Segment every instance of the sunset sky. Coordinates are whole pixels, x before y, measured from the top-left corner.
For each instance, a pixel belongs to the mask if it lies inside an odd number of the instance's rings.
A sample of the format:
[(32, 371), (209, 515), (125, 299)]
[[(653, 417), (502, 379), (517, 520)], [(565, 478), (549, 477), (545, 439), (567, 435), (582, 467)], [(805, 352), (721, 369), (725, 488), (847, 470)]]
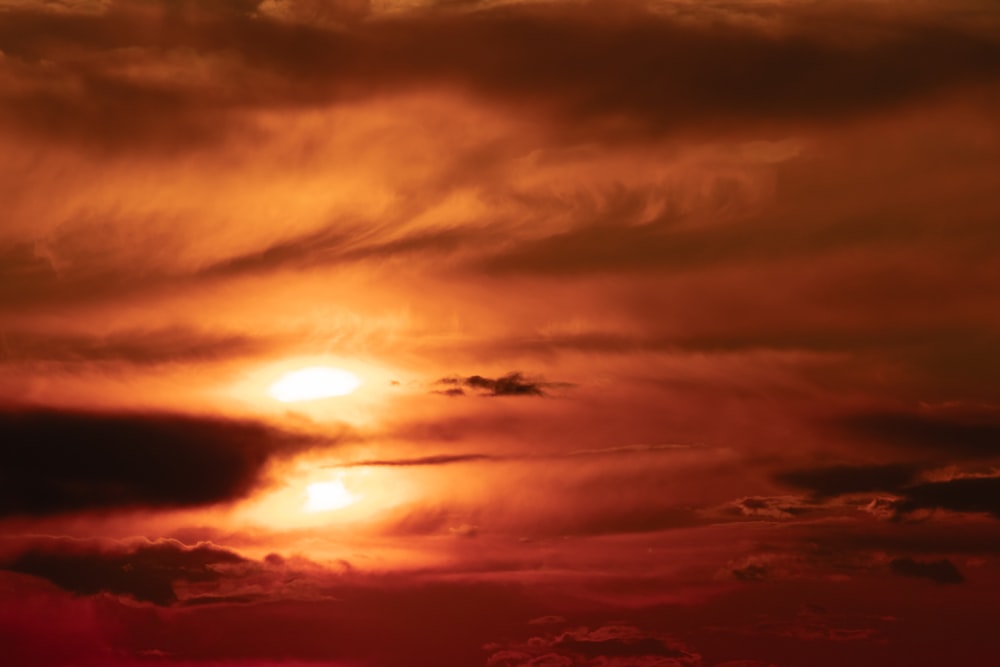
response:
[(1000, 3), (981, 0), (0, 0), (0, 665), (29, 667), (997, 667), (1000, 638)]

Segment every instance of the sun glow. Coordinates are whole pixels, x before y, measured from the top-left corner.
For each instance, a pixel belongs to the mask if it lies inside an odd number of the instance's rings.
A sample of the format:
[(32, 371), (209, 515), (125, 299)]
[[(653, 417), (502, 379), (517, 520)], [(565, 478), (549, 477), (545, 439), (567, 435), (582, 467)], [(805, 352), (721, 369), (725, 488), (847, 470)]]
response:
[(307, 401), (351, 394), (362, 384), (357, 376), (345, 370), (321, 366), (315, 366), (287, 373), (269, 387), (269, 394), (278, 401), (287, 403), (292, 402)]
[(308, 512), (318, 512), (334, 510), (350, 506), (359, 500), (360, 496), (352, 493), (346, 488), (340, 479), (329, 482), (321, 482), (310, 484), (306, 490), (308, 499), (303, 509)]

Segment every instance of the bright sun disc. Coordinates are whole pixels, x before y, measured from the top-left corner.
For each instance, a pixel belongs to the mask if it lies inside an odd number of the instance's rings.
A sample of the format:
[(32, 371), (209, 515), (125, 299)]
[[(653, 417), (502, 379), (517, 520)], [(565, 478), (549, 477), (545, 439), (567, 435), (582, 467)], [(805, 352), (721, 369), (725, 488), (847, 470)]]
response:
[(308, 501), (303, 509), (310, 512), (319, 512), (343, 508), (354, 504), (359, 497), (347, 490), (342, 481), (336, 479), (335, 481), (310, 484), (307, 488)]
[(271, 386), (269, 392), (272, 397), (281, 402), (289, 402), (306, 401), (350, 394), (360, 386), (361, 382), (355, 375), (347, 371), (334, 368), (317, 366), (294, 371), (286, 374)]

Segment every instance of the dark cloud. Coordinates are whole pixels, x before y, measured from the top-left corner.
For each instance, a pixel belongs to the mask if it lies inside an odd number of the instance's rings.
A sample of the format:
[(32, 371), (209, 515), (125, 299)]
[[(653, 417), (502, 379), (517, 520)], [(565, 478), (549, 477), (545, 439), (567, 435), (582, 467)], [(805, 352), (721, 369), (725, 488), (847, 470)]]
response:
[[(582, 125), (660, 132), (693, 125), (718, 129), (734, 122), (807, 120), (846, 116), (892, 106), (967, 84), (995, 81), (1000, 70), (1000, 43), (988, 31), (913, 15), (906, 21), (872, 12), (830, 12), (785, 6), (782, 31), (760, 29), (768, 14), (731, 15), (732, 20), (686, 21), (644, 8), (643, 2), (527, 5), (473, 11), (422, 11), (357, 22), (369, 12), (365, 3), (320, 3), (301, 1), (271, 4), (289, 10), (275, 15), (255, 11), (254, 3), (185, 3), (117, 2), (106, 14), (85, 15), (9, 9), (0, 28), (0, 47), (16, 64), (16, 74), (28, 83), (2, 92), (0, 121), (18, 129), (121, 149), (154, 142), (162, 149), (217, 140), (224, 120), (240, 109), (316, 105), (426, 87), (453, 88), (559, 120), (570, 132)], [(233, 62), (199, 84), (196, 60), (165, 81), (122, 74), (121, 58), (156, 57), (184, 49), (201, 57), (222, 56)], [(830, 33), (864, 30), (867, 38), (851, 41), (822, 38), (808, 27), (822, 21)], [(79, 57), (83, 50), (103, 57)]]
[(272, 458), (289, 455), (319, 444), (318, 438), (287, 432), (255, 422), (171, 414), (77, 412), (31, 409), (0, 411), (0, 516), (21, 515), (43, 515), (69, 512), (143, 507), (170, 508), (215, 504), (244, 497), (262, 483), (267, 464)]
[(248, 564), (247, 560), (232, 551), (208, 544), (188, 546), (173, 540), (146, 541), (130, 544), (100, 544), (88, 541), (52, 538), (40, 541), (0, 565), (5, 569), (46, 579), (63, 589), (79, 595), (106, 593), (125, 596), (163, 606), (178, 603), (178, 598), (174, 586), (179, 582), (200, 584), (220, 581), (227, 567)]
[(891, 573), (902, 576), (928, 579), (939, 584), (959, 584), (965, 581), (964, 577), (953, 563), (946, 559), (926, 562), (918, 561), (908, 557), (893, 559), (889, 565)]
[(946, 454), (950, 456), (975, 457), (987, 457), (1000, 455), (1000, 426), (995, 413), (962, 417), (954, 417), (900, 412), (896, 413), (869, 413), (850, 416), (840, 420), (841, 425), (851, 434), (902, 447), (917, 448), (932, 453)]
[(816, 496), (822, 498), (848, 494), (896, 490), (911, 482), (919, 472), (919, 467), (907, 464), (879, 464), (877, 465), (836, 465), (783, 471), (774, 476), (775, 481), (786, 486), (810, 492)]
[(469, 389), (480, 395), (495, 396), (544, 396), (546, 387), (565, 386), (560, 383), (553, 383), (527, 380), (520, 372), (511, 372), (498, 378), (491, 378), (475, 375), (463, 378), (444, 378), (437, 381), (439, 385), (451, 386), (447, 389), (441, 391), (447, 395), (464, 395), (464, 389)]
[(892, 504), (895, 510), (903, 514), (921, 510), (943, 509), (956, 512), (985, 513), (1000, 519), (1000, 477), (967, 477), (942, 481), (919, 484), (904, 488), (900, 493), (901, 499)]

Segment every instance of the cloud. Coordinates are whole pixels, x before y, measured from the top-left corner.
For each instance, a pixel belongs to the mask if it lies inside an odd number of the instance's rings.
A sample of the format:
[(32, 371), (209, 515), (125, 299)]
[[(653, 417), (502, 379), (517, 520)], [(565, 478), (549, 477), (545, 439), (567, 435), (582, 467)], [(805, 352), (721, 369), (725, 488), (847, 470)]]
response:
[[(0, 33), (0, 47), (14, 63), (20, 85), (1, 92), (0, 121), (13, 129), (120, 150), (153, 144), (163, 151), (220, 140), (222, 123), (249, 108), (320, 107), (343, 101), (423, 88), (448, 88), (550, 119), (566, 133), (603, 128), (627, 134), (671, 131), (683, 127), (721, 128), (736, 122), (791, 122), (850, 116), (891, 107), (967, 85), (997, 80), (1000, 46), (989, 31), (913, 11), (904, 21), (895, 15), (857, 9), (831, 12), (795, 5), (782, 7), (780, 29), (766, 29), (775, 19), (767, 11), (711, 9), (684, 18), (653, 10), (647, 2), (518, 4), (496, 9), (403, 12), (367, 21), (367, 2), (272, 1), (261, 3), (182, 3), (117, 2), (104, 14), (79, 15), (22, 9), (6, 11)], [(148, 65), (187, 47), (195, 56), (175, 64), (170, 76)], [(832, 34), (851, 28), (866, 38), (852, 41), (829, 39), (811, 29), (821, 21)], [(78, 58), (81, 48), (97, 57)]]
[(139, 601), (165, 606), (179, 602), (174, 586), (180, 582), (199, 584), (217, 582), (223, 577), (226, 569), (250, 562), (234, 552), (211, 544), (188, 546), (173, 540), (142, 541), (131, 543), (99, 543), (69, 539), (50, 538), (36, 543), (0, 565), (5, 569), (46, 579), (63, 589), (78, 595), (92, 595), (103, 593), (127, 596)]
[(908, 557), (892, 559), (889, 565), (891, 573), (901, 576), (927, 579), (939, 584), (959, 584), (965, 581), (964, 577), (952, 562), (946, 559), (935, 561), (918, 561)]
[(350, 462), (333, 466), (339, 468), (364, 467), (406, 467), (435, 466), (471, 462), (502, 460), (498, 457), (485, 454), (462, 454), (458, 455), (438, 455), (405, 459), (375, 459)]
[(894, 508), (901, 513), (910, 513), (920, 510), (942, 509), (956, 512), (977, 513), (987, 513), (1000, 520), (1000, 477), (962, 477), (944, 481), (928, 482), (907, 487), (900, 491), (901, 498), (894, 503)]
[(754, 496), (740, 499), (733, 504), (735, 508), (742, 516), (757, 517), (765, 517), (775, 519), (786, 519), (802, 515), (816, 510), (815, 506), (803, 502), (801, 498), (783, 496), (779, 497), (766, 497)]
[(731, 569), (731, 573), (733, 577), (740, 581), (747, 582), (760, 582), (767, 579), (769, 571), (767, 565), (751, 563), (743, 567)]
[(263, 483), (268, 462), (322, 444), (317, 438), (250, 421), (163, 413), (110, 413), (31, 409), (0, 411), (0, 516), (22, 515), (39, 516), (58, 513), (135, 508), (176, 508), (215, 504), (243, 498)]
[(813, 493), (817, 498), (825, 498), (848, 494), (895, 490), (904, 486), (915, 478), (919, 471), (918, 467), (908, 464), (878, 464), (874, 465), (838, 465), (782, 471), (774, 476), (775, 481), (781, 484)]
[(171, 363), (192, 363), (216, 361), (256, 355), (270, 348), (274, 342), (245, 335), (205, 332), (185, 328), (176, 327), (164, 329), (119, 331), (107, 335), (57, 334), (42, 332), (7, 331), (0, 334), (0, 347), (7, 359), (13, 359), (19, 362), (54, 362), (64, 364), (85, 364), (89, 363), (112, 364), (119, 363), (137, 366), (152, 366)]
[(954, 416), (898, 412), (875, 412), (849, 416), (840, 420), (840, 424), (851, 434), (882, 442), (899, 447), (968, 458), (990, 457), (1000, 455), (1000, 426), (993, 412), (978, 415)]
[(515, 371), (496, 378), (490, 378), (477, 375), (461, 378), (453, 377), (438, 379), (437, 384), (449, 387), (441, 392), (450, 395), (464, 395), (464, 389), (469, 389), (479, 395), (494, 396), (544, 396), (546, 388), (566, 386), (562, 383), (527, 381), (521, 373)]
[(529, 667), (579, 665), (583, 667), (695, 667), (702, 664), (701, 656), (691, 651), (672, 638), (642, 631), (635, 626), (623, 624), (609, 624), (592, 630), (583, 627), (544, 637), (534, 637), (526, 642), (514, 642), (507, 645), (495, 644), (488, 646), (493, 652), (486, 663), (492, 667)]

